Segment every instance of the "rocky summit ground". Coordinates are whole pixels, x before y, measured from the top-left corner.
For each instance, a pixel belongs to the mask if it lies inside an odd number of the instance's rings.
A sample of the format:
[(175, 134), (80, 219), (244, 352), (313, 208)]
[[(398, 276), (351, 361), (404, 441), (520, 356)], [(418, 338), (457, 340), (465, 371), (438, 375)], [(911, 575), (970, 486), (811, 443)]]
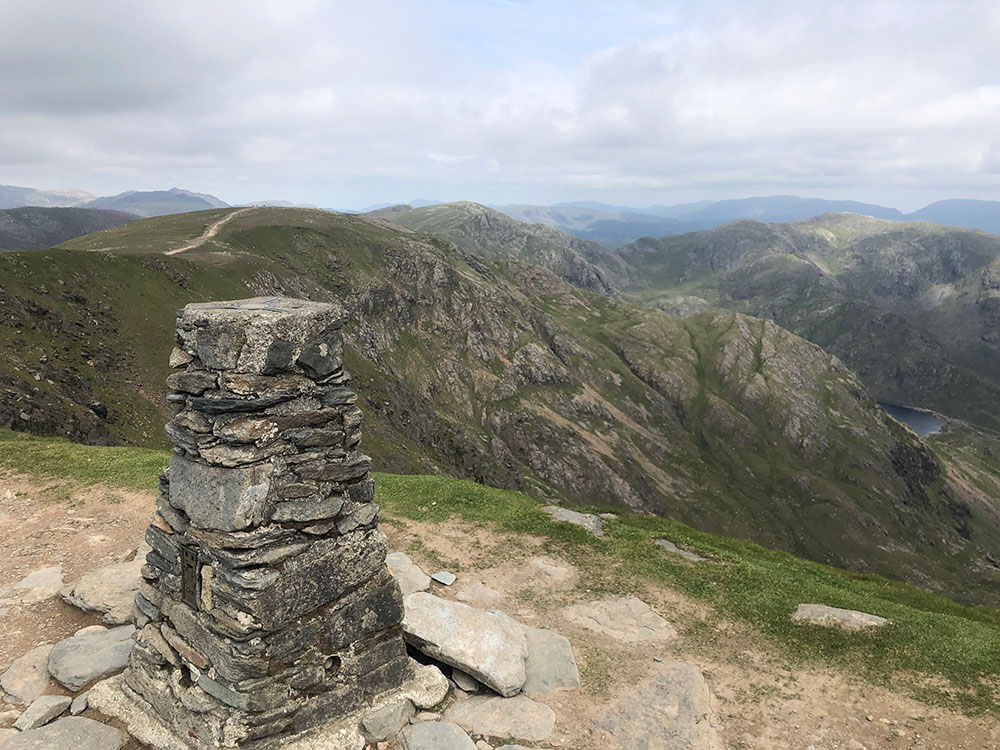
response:
[[(870, 682), (845, 669), (791, 659), (764, 634), (739, 619), (710, 617), (707, 605), (669, 586), (641, 582), (612, 570), (596, 578), (581, 562), (545, 537), (499, 530), (494, 524), (453, 518), (444, 522), (394, 514), (391, 507), (382, 517), (404, 588), (486, 614), (487, 609), (506, 613), (516, 624), (568, 637), (579, 672), (581, 686), (503, 700), (470, 677), (442, 669), (471, 693), (454, 686), (446, 703), (402, 721), (409, 727), (401, 736), (410, 750), (427, 747), (558, 747), (585, 750), (680, 748), (721, 750), (982, 749), (1000, 746), (1000, 725), (994, 717), (974, 717), (911, 697), (912, 692)], [(137, 549), (154, 502), (152, 492), (123, 491), (98, 485), (83, 489), (8, 473), (0, 477), (0, 586), (6, 599), (1, 610), (0, 675), (7, 672), (12, 663), (46, 643), (59, 644), (83, 628), (100, 636), (101, 613), (85, 613), (61, 599), (59, 582), (69, 584), (99, 568), (127, 561)], [(17, 730), (8, 730), (25, 708), (10, 702), (0, 713), (0, 745)], [(43, 674), (40, 693), (70, 697), (74, 694)], [(26, 588), (9, 589), (34, 571), (54, 568)], [(450, 587), (431, 580), (429, 574), (450, 571), (458, 577)], [(84, 709), (81, 718), (105, 721), (92, 707)], [(376, 745), (383, 750), (401, 749), (397, 738)], [(49, 710), (72, 711), (69, 704), (54, 700)], [(449, 736), (455, 744), (420, 744), (442, 739)], [(692, 718), (687, 730), (678, 727), (677, 719)], [(62, 722), (60, 733), (76, 729)], [(126, 750), (144, 747), (130, 740)], [(683, 560), (685, 566), (712, 564)], [(90, 682), (77, 685), (77, 697)]]

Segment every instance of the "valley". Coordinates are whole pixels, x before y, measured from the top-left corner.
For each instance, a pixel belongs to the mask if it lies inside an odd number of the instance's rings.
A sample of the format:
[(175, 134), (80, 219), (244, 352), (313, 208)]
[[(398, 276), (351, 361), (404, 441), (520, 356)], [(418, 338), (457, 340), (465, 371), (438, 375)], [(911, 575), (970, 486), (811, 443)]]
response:
[[(0, 423), (7, 428), (101, 444), (165, 445), (160, 426), (169, 411), (162, 395), (174, 312), (187, 302), (273, 294), (343, 302), (350, 310), (348, 364), (358, 381), (367, 425), (365, 445), (380, 467), (399, 472), (443, 473), (570, 502), (666, 515), (713, 532), (746, 538), (839, 566), (897, 577), (972, 602), (995, 602), (1000, 533), (996, 501), (999, 482), (977, 442), (925, 443), (885, 414), (862, 383), (834, 357), (770, 322), (714, 309), (682, 320), (620, 299), (612, 285), (625, 266), (601, 271), (605, 250), (543, 233), (521, 244), (483, 244), (458, 223), (454, 240), (370, 218), (305, 209), (224, 209), (143, 220), (50, 250), (1, 256), (0, 336), (9, 353), (0, 373)], [(490, 232), (498, 225), (471, 204), (460, 209)], [(219, 233), (180, 254), (167, 254), (192, 242), (214, 225)], [(524, 231), (513, 221), (503, 231)]]

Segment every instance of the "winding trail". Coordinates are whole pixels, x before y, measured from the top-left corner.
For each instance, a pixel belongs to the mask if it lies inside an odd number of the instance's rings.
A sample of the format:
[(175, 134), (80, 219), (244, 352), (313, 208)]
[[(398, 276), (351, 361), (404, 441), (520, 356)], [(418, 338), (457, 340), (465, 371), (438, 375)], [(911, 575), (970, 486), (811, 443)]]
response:
[(221, 219), (208, 226), (204, 233), (187, 244), (182, 246), (165, 252), (164, 255), (174, 255), (202, 246), (210, 239), (216, 236), (222, 227), (227, 223), (238, 216), (253, 209), (249, 207), (231, 212)]

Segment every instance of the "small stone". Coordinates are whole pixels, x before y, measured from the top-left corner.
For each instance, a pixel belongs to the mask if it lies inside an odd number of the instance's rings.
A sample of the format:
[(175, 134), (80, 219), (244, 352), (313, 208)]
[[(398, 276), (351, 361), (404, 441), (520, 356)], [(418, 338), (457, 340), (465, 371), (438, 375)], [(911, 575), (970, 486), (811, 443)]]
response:
[(475, 745), (465, 732), (457, 725), (445, 722), (423, 722), (404, 728), (402, 732), (402, 743), (404, 750), (476, 750)]
[(70, 705), (69, 712), (72, 716), (76, 716), (87, 710), (89, 703), (89, 691), (81, 694), (74, 698)]
[(462, 670), (457, 668), (452, 669), (452, 679), (455, 683), (457, 687), (467, 693), (474, 693), (479, 691), (479, 684), (477, 680)]
[(71, 705), (71, 698), (63, 696), (50, 695), (37, 698), (24, 712), (14, 724), (14, 728), (24, 731), (37, 728), (46, 724), (61, 715)]
[(596, 515), (577, 512), (557, 506), (546, 506), (542, 509), (556, 520), (579, 526), (598, 537), (603, 537), (605, 534), (605, 524), (603, 520)]
[(386, 562), (391, 573), (398, 582), (404, 596), (411, 593), (429, 590), (431, 578), (403, 552), (393, 552), (387, 556)]
[(800, 604), (790, 618), (796, 622), (802, 622), (827, 627), (837, 627), (849, 630), (860, 630), (888, 625), (890, 621), (885, 618), (862, 612), (814, 604)]
[(0, 677), (0, 686), (17, 704), (29, 704), (43, 694), (51, 682), (48, 667), (49, 654), (53, 648), (51, 644), (44, 644), (34, 648), (26, 654), (14, 661), (8, 669)]
[(404, 698), (372, 711), (363, 717), (361, 723), (362, 728), (369, 742), (379, 742), (391, 739), (405, 726), (409, 723), (410, 718), (415, 715), (415, 709), (411, 701)]
[(92, 680), (119, 672), (125, 667), (133, 642), (134, 625), (126, 625), (111, 630), (87, 628), (53, 646), (48, 661), (49, 671), (55, 679), (71, 691), (77, 691)]
[(171, 368), (176, 368), (185, 366), (193, 361), (193, 357), (185, 351), (175, 347), (171, 352), (168, 363)]
[(440, 571), (435, 573), (431, 574), (430, 578), (433, 580), (446, 586), (450, 586), (458, 579), (455, 575), (447, 571)]
[(511, 698), (476, 696), (452, 706), (444, 714), (445, 721), (451, 721), (474, 734), (533, 742), (538, 742), (550, 737), (555, 725), (555, 713), (546, 705), (522, 695)]
[(568, 620), (591, 630), (627, 643), (662, 642), (676, 638), (676, 632), (669, 622), (651, 610), (649, 606), (636, 597), (625, 597), (619, 599), (602, 601), (585, 604), (572, 605), (564, 610), (564, 614)]
[(679, 556), (693, 563), (705, 562), (707, 559), (695, 553), (680, 549), (676, 544), (666, 539), (657, 539), (655, 543), (657, 546), (666, 551)]
[(423, 711), (416, 714), (410, 720), (411, 724), (440, 720), (441, 716), (439, 713), (427, 711)]
[(494, 747), (488, 743), (484, 740), (480, 740), (476, 742), (476, 746), (477, 750), (494, 750)]
[(3, 744), (3, 750), (120, 750), (125, 741), (125, 736), (117, 729), (83, 717), (65, 717), (45, 726), (20, 733)]

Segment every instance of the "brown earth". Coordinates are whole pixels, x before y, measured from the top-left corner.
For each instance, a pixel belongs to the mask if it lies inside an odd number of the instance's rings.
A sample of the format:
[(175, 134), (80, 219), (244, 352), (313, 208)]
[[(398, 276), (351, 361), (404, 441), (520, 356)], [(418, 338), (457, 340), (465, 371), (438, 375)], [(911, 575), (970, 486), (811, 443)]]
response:
[[(382, 524), (393, 549), (405, 551), (429, 573), (446, 568), (459, 576), (450, 589), (433, 583), (435, 594), (452, 599), (467, 586), (480, 582), (501, 594), (495, 606), (527, 624), (557, 630), (572, 640), (583, 683), (581, 689), (544, 698), (557, 714), (557, 731), (542, 747), (602, 750), (602, 738), (589, 732), (590, 719), (608, 703), (638, 683), (656, 659), (689, 661), (701, 667), (715, 695), (715, 718), (727, 750), (847, 750), (852, 740), (871, 750), (983, 750), (1000, 747), (1000, 724), (993, 720), (970, 717), (924, 703), (836, 670), (808, 668), (790, 664), (758, 634), (740, 623), (723, 623), (709, 640), (692, 634), (706, 613), (703, 606), (665, 587), (651, 586), (635, 591), (587, 590), (593, 579), (552, 552), (541, 539), (499, 534), (486, 527), (458, 522), (435, 524), (388, 517)], [(72, 583), (86, 571), (127, 558), (137, 548), (154, 503), (152, 495), (99, 488), (75, 489), (63, 484), (46, 484), (11, 474), (0, 476), (0, 588), (16, 582), (35, 569), (62, 564), (65, 583)], [(665, 644), (634, 646), (616, 643), (570, 623), (560, 614), (566, 605), (617, 595), (636, 594), (674, 625), (681, 637)], [(56, 597), (40, 604), (15, 606), (0, 621), (0, 673), (30, 648), (68, 636), (81, 627), (99, 623), (99, 617), (78, 611)], [(569, 571), (558, 579), (534, 569), (527, 561), (540, 557)], [(85, 715), (101, 720), (92, 710)], [(131, 742), (127, 750), (141, 747)]]

